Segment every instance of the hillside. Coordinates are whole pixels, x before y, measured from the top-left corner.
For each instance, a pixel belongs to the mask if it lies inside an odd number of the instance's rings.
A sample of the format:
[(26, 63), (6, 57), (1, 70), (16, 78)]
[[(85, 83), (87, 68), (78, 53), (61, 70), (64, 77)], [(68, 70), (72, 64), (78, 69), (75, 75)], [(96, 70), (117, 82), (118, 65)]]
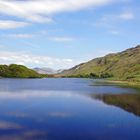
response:
[(59, 76), (77, 77), (101, 77), (106, 78), (111, 77), (115, 79), (116, 80), (125, 80), (136, 81), (140, 82), (140, 45), (139, 45), (134, 48), (131, 48), (119, 53), (111, 54), (107, 55), (104, 57), (94, 59), (86, 63), (83, 63), (72, 68), (68, 70), (63, 71)]
[(9, 65), (0, 65), (0, 77), (7, 78), (40, 78), (44, 76), (46, 75), (43, 75), (39, 74), (33, 70), (30, 69), (22, 65), (10, 64), (12, 65), (7, 66)]

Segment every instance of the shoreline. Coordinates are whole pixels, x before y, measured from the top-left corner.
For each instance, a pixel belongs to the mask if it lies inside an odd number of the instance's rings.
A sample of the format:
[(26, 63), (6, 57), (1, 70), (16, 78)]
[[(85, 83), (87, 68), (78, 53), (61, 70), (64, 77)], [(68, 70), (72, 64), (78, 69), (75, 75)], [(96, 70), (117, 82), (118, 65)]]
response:
[(140, 82), (124, 81), (122, 80), (115, 80), (105, 79), (105, 81), (106, 83), (115, 84), (122, 86), (128, 86), (136, 88), (140, 88)]

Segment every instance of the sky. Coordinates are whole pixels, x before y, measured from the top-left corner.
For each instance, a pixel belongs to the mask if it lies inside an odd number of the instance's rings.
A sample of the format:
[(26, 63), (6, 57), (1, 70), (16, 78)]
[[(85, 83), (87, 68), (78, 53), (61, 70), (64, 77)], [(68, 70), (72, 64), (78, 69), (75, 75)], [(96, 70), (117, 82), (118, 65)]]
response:
[(0, 64), (9, 64), (13, 63), (25, 65), (31, 68), (36, 67), (48, 67), (56, 69), (65, 69), (70, 68), (80, 63), (88, 61), (97, 57), (101, 57), (109, 53), (114, 53), (122, 51), (129, 48), (134, 47), (139, 44), (140, 40), (140, 0), (0, 0)]

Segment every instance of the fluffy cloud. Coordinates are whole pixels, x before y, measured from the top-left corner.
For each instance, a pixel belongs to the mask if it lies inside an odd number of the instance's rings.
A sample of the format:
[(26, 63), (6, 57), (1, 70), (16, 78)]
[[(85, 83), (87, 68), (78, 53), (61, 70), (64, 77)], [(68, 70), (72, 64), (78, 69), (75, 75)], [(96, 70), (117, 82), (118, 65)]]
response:
[(66, 68), (71, 67), (79, 63), (80, 62), (77, 62), (71, 59), (63, 59), (50, 57), (46, 56), (42, 56), (29, 54), (22, 52), (24, 53), (18, 52), (2, 52), (1, 50), (0, 55), (0, 64), (9, 64), (13, 63), (25, 65), (33, 67), (39, 66), (42, 67), (49, 67), (62, 68)]
[(0, 3), (0, 12), (1, 14), (5, 14), (10, 16), (14, 16), (25, 19), (30, 21), (39, 22), (50, 22), (52, 21), (51, 16), (58, 13), (63, 12), (75, 11), (83, 9), (90, 7), (95, 7), (110, 3), (114, 0), (30, 0), (26, 1), (10, 0), (12, 1), (6, 0), (1, 0)]
[(24, 27), (30, 25), (29, 23), (24, 22), (20, 22), (9, 20), (0, 20), (0, 29), (6, 29), (15, 28)]

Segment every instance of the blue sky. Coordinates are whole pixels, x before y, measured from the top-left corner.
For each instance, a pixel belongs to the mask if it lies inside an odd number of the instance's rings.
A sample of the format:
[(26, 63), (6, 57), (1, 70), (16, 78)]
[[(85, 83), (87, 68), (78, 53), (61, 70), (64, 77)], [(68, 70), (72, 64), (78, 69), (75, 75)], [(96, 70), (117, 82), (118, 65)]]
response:
[(98, 57), (103, 56), (109, 53), (113, 53), (121, 51), (131, 47), (134, 47), (139, 44), (140, 34), (140, 2), (137, 0), (0, 0), (0, 63), (3, 64), (8, 64), (12, 63), (23, 64), (29, 67), (51, 67), (57, 69), (69, 68), (75, 65), (89, 60)]

